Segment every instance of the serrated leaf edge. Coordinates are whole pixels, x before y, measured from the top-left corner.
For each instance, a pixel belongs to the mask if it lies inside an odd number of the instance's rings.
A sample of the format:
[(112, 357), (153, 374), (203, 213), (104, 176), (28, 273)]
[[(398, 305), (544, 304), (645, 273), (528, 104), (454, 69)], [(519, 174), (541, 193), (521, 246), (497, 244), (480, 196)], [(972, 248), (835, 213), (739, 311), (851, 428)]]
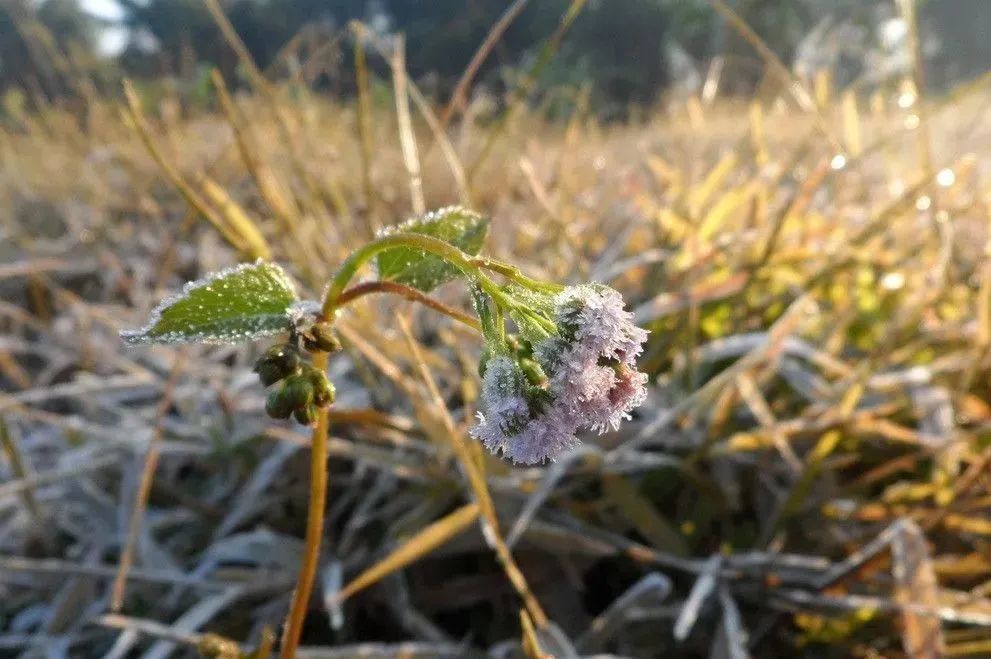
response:
[(375, 237), (380, 238), (397, 233), (403, 233), (407, 232), (416, 233), (417, 225), (436, 221), (447, 215), (455, 213), (462, 213), (478, 219), (485, 219), (485, 215), (461, 205), (450, 205), (445, 207), (439, 208), (428, 212), (422, 215), (414, 215), (409, 217), (400, 223), (382, 227), (375, 232)]

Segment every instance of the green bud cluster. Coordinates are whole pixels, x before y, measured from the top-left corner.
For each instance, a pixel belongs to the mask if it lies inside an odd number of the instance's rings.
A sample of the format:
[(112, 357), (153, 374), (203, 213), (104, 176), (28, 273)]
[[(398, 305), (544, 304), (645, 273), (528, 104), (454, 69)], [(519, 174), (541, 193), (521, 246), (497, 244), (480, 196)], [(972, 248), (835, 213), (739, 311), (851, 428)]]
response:
[[(335, 397), (335, 389), (324, 372), (305, 362), (294, 340), (290, 342), (271, 346), (256, 362), (254, 370), (265, 387), (281, 383), (268, 394), (265, 407), (267, 415), (276, 419), (286, 419), (291, 416), (302, 425), (311, 425), (316, 421), (319, 409), (330, 405)], [(326, 351), (339, 350), (341, 346), (330, 332), (329, 327), (316, 329), (319, 323), (302, 339), (308, 350), (313, 349)]]
[(307, 351), (311, 352), (315, 352), (319, 351), (331, 353), (339, 351), (342, 349), (340, 342), (334, 334), (330, 324), (326, 322), (317, 322), (306, 332), (302, 334), (302, 338), (303, 344)]
[(272, 345), (256, 362), (253, 370), (258, 374), (260, 380), (265, 386), (269, 386), (299, 371), (302, 364), (301, 356), (296, 346), (290, 343)]

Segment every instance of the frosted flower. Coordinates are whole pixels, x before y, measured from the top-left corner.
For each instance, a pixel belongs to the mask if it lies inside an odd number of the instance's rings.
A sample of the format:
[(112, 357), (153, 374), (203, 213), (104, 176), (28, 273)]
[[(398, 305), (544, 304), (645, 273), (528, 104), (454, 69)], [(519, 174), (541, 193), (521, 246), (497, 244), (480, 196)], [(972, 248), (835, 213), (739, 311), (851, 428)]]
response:
[(555, 320), (563, 336), (546, 340), (535, 348), (535, 356), (550, 375), (550, 391), (559, 405), (579, 419), (579, 426), (601, 433), (618, 428), (622, 420), (630, 418), (630, 412), (645, 401), (647, 376), (636, 370), (636, 358), (642, 351), (647, 332), (633, 324), (631, 314), (625, 310), (622, 297), (613, 289), (595, 284), (566, 288), (556, 299)]
[(625, 310), (622, 296), (614, 289), (601, 285), (587, 284), (567, 288), (555, 298), (555, 319), (564, 337), (573, 337), (583, 353), (581, 357), (586, 359), (599, 358), (614, 359), (632, 367), (642, 350), (642, 344), (646, 341), (647, 332), (633, 324), (633, 314)]
[(599, 420), (610, 417), (613, 412), (613, 405), (610, 399), (610, 392), (616, 384), (616, 377), (614, 369), (608, 366), (601, 366), (594, 362), (590, 364), (578, 362), (560, 365), (550, 378), (550, 391), (561, 406), (567, 409), (575, 416), (584, 420), (582, 426), (591, 427), (598, 424)]
[(529, 405), (524, 395), (525, 385), (523, 373), (510, 358), (502, 356), (489, 359), (483, 379), (481, 397), (486, 414), (479, 413), (479, 423), (472, 431), (472, 435), (481, 440), (490, 452), (505, 451), (510, 438), (519, 434), (527, 425), (530, 419)]
[(577, 426), (575, 420), (564, 410), (556, 406), (550, 406), (530, 421), (520, 433), (508, 439), (502, 448), (503, 455), (515, 463), (531, 465), (553, 460), (562, 453), (581, 444), (576, 436)]
[(480, 440), (490, 452), (502, 454), (517, 463), (536, 464), (553, 459), (563, 451), (576, 445), (578, 441), (575, 435), (577, 424), (566, 410), (549, 401), (528, 400), (526, 380), (518, 365), (510, 357), (500, 356), (489, 360), (483, 379), (481, 396), (485, 413), (479, 413), (479, 423), (471, 431), (472, 436)]
[(503, 356), (489, 360), (483, 381), (481, 398), (485, 412), (472, 432), (493, 453), (500, 452), (517, 463), (535, 464), (554, 459), (561, 453), (578, 445), (577, 430), (587, 429), (601, 433), (618, 428), (623, 419), (630, 419), (630, 412), (645, 401), (647, 375), (636, 370), (635, 362), (648, 333), (634, 325), (619, 293), (605, 286), (585, 285), (565, 289), (555, 300), (555, 318), (560, 334), (534, 345), (533, 356), (548, 376), (546, 389), (538, 389), (528, 384), (519, 365), (511, 357)]
[(589, 428), (601, 434), (610, 430), (617, 430), (624, 419), (631, 419), (630, 412), (646, 400), (646, 391), (647, 375), (623, 364), (616, 369), (613, 386), (607, 392), (608, 403), (590, 421)]

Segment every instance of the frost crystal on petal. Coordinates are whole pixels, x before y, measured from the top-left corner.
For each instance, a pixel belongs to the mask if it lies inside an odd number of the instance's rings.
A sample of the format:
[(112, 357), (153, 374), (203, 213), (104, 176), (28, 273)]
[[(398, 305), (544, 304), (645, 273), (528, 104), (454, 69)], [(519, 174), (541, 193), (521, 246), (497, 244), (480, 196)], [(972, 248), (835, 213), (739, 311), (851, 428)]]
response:
[(556, 321), (566, 334), (572, 334), (585, 353), (585, 357), (596, 356), (611, 359), (633, 366), (647, 337), (647, 332), (633, 324), (633, 314), (625, 310), (623, 297), (614, 289), (601, 285), (588, 284), (566, 288), (556, 299)]
[(609, 404), (607, 408), (608, 412), (595, 418), (589, 426), (591, 430), (601, 433), (618, 429), (623, 419), (630, 419), (630, 412), (645, 401), (647, 393), (646, 389), (647, 375), (623, 365), (619, 368), (612, 387), (608, 393)]

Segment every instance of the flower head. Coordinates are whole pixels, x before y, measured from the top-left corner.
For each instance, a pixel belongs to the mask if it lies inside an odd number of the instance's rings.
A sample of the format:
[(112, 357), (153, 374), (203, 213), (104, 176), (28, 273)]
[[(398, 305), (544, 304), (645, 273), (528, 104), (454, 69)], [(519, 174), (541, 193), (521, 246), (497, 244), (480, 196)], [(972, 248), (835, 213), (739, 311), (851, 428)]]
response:
[(547, 376), (540, 387), (528, 382), (517, 358), (503, 355), (489, 360), (483, 381), (482, 402), (486, 412), (472, 432), (491, 452), (501, 452), (515, 462), (532, 464), (554, 459), (560, 453), (577, 445), (576, 433), (583, 428), (601, 433), (617, 428), (646, 397), (647, 375), (636, 370), (636, 360), (648, 333), (634, 325), (619, 293), (605, 286), (583, 285), (567, 288), (554, 299), (554, 319), (559, 333), (533, 345), (533, 358)]
[(601, 411), (591, 422), (589, 426), (591, 430), (597, 431), (601, 434), (610, 430), (617, 430), (624, 419), (630, 419), (632, 410), (641, 405), (645, 401), (647, 393), (646, 386), (648, 375), (622, 364), (615, 369), (613, 385), (607, 392), (608, 404), (601, 407)]
[(647, 332), (633, 324), (633, 314), (626, 311), (622, 297), (617, 291), (606, 286), (594, 284), (586, 284), (567, 288), (555, 298), (555, 320), (564, 336), (572, 336), (583, 352), (582, 357), (613, 359), (634, 367), (636, 358), (642, 351), (642, 345), (647, 337)]
[(553, 458), (561, 452), (579, 443), (575, 435), (577, 425), (564, 411), (548, 401), (542, 391), (529, 385), (519, 364), (508, 356), (498, 356), (488, 361), (483, 379), (481, 399), (486, 413), (479, 413), (479, 423), (470, 433), (483, 442), (487, 449), (494, 453), (499, 452), (517, 463), (534, 464)]

